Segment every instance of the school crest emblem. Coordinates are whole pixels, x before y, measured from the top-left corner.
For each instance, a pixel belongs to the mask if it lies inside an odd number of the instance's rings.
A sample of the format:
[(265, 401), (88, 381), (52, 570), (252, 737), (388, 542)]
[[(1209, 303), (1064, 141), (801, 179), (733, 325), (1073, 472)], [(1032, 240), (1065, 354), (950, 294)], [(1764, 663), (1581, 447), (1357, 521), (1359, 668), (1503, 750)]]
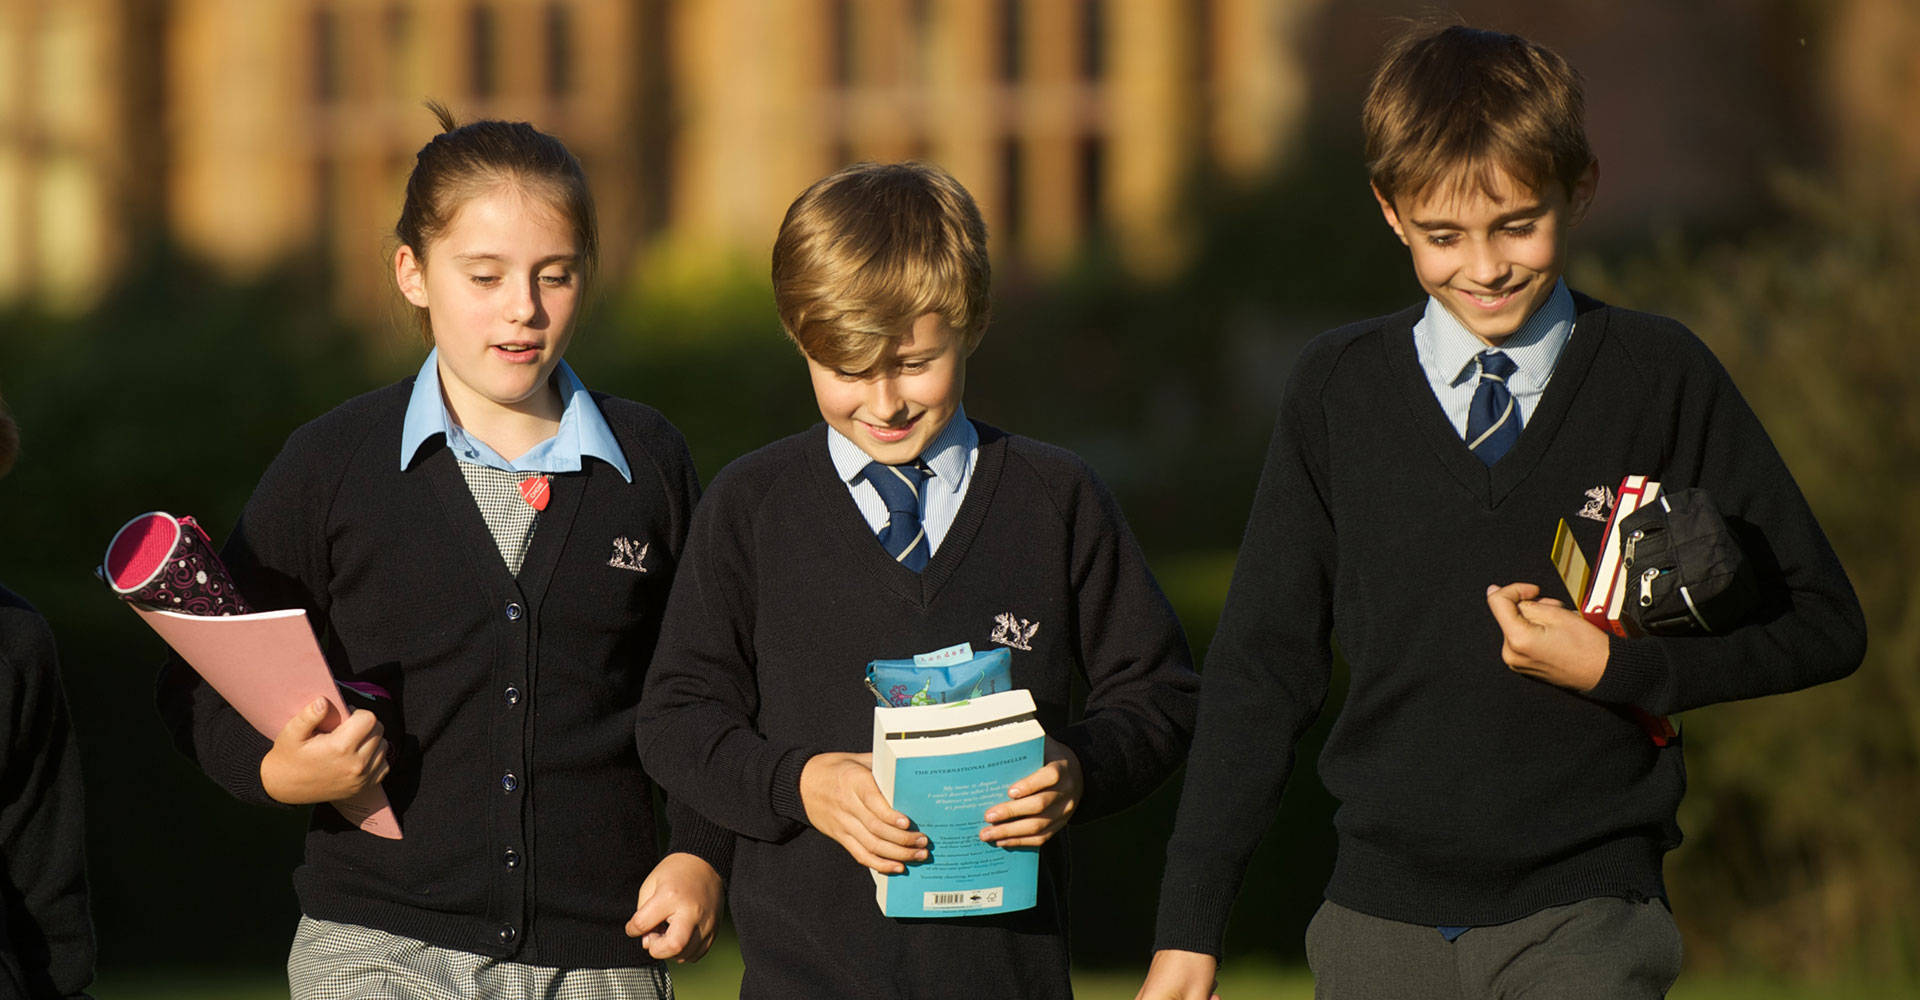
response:
[(613, 542), (613, 553), (607, 565), (620, 569), (646, 574), (647, 570), (643, 564), (651, 543), (636, 543), (626, 537), (617, 537)]
[(1586, 502), (1578, 513), (1578, 516), (1604, 523), (1616, 502), (1614, 491), (1602, 484), (1585, 491)]
[(1017, 618), (1011, 613), (1002, 613), (996, 616), (996, 625), (990, 636), (991, 641), (1017, 650), (1030, 651), (1032, 638), (1037, 633), (1040, 623)]

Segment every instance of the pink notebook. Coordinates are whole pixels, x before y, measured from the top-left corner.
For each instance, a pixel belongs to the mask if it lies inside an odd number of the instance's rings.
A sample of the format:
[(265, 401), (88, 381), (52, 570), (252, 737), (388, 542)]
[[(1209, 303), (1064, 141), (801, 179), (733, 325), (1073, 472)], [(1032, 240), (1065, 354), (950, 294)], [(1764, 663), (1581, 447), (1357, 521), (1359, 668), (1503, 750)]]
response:
[[(192, 615), (130, 606), (259, 732), (271, 737), (316, 697), (325, 697), (332, 707), (320, 726), (328, 732), (345, 719), (346, 711), (328, 667), (318, 647), (303, 609), (223, 616)], [(384, 791), (376, 784), (351, 798), (330, 804), (364, 831), (390, 839), (401, 839), (401, 830)]]

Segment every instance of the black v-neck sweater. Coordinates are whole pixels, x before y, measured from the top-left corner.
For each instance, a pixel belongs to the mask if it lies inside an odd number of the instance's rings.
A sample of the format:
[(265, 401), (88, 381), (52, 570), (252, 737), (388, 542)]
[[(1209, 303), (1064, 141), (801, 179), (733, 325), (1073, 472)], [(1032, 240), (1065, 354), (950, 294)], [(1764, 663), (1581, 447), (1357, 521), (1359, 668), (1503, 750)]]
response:
[[(1679, 743), (1656, 748), (1624, 709), (1663, 714), (1806, 687), (1849, 674), (1864, 657), (1864, 620), (1845, 573), (1764, 430), (1711, 353), (1679, 323), (1577, 297), (1577, 323), (1542, 400), (1512, 450), (1490, 469), (1472, 454), (1443, 413), (1417, 361), (1411, 332), (1419, 307), (1318, 337), (1295, 364), (1205, 673), (1201, 715), (1162, 889), (1156, 947), (1220, 954), (1222, 935), (1249, 856), (1276, 814), (1299, 740), (1328, 693), (1334, 638), (1351, 670), (1345, 703), (1320, 757), (1319, 773), (1336, 800), (1339, 853), (1326, 898), (1366, 914), (1427, 925), (1491, 925), (1592, 896), (1665, 897), (1660, 860), (1681, 838), (1674, 814), (1686, 783)], [(1487, 586), (1526, 580), (1569, 602), (1548, 555), (1558, 521), (1565, 518), (1585, 552), (1596, 554), (1603, 522), (1580, 515), (1596, 488), (1615, 488), (1626, 474), (1648, 474), (1669, 488), (1704, 487), (1734, 523), (1752, 530), (1769, 597), (1761, 620), (1716, 637), (1614, 639), (1602, 681), (1586, 696), (1526, 678), (1503, 665), (1501, 634), (1484, 600)]]
[[(597, 459), (577, 473), (558, 474), (518, 578), (510, 574), (450, 451), (438, 437), (402, 472), (399, 442), (412, 379), (348, 402), (295, 432), (262, 478), (222, 554), (240, 592), (259, 609), (305, 608), (337, 678), (378, 683), (395, 697), (387, 735), (394, 748), (393, 771), (383, 783), (405, 834), (397, 841), (361, 832), (328, 806), (313, 809), (304, 862), (293, 876), (303, 912), (317, 918), (363, 925), (469, 952), (555, 967), (631, 967), (653, 963), (643, 946), (623, 934), (639, 887), (657, 860), (652, 792), (634, 744), (634, 712), (699, 486), (682, 438), (659, 413), (641, 404), (594, 394), (632, 469), (633, 483)], [(215, 780), (243, 800), (268, 804), (258, 769), (270, 744), (175, 656), (163, 670), (159, 702), (177, 743)], [(673, 849), (699, 854), (724, 874), (732, 836), (673, 804)]]
[[(823, 424), (742, 458), (716, 477), (696, 516), (644, 699), (638, 731), (647, 768), (672, 793), (739, 833), (730, 898), (746, 968), (743, 997), (1068, 997), (1066, 926), (1067, 849), (1064, 832), (1042, 849), (1039, 906), (1002, 916), (895, 921), (879, 914), (870, 876), (836, 842), (805, 825), (798, 776), (816, 752), (871, 750), (873, 698), (863, 684), (865, 664), (970, 642), (977, 651), (1012, 642), (1012, 682), (1031, 691), (1048, 734), (1073, 748), (1083, 766), (1087, 787), (1076, 820), (1112, 813), (1146, 795), (1181, 761), (1188, 741), (1198, 685), (1184, 636), (1113, 500), (1081, 461), (1064, 451), (979, 424), (979, 461), (955, 522), (923, 574), (900, 567), (884, 552), (831, 465)], [(1089, 684), (1082, 715), (1071, 704), (1076, 673)]]

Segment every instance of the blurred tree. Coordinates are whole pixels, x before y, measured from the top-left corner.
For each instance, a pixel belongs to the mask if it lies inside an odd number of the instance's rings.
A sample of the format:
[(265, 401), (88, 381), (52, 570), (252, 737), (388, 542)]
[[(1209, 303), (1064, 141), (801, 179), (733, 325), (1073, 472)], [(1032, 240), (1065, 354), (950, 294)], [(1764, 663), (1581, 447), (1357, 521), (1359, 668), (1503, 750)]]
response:
[(1867, 661), (1855, 678), (1805, 692), (1702, 710), (1685, 718), (1691, 790), (1680, 815), (1689, 839), (1668, 865), (1679, 916), (1688, 933), (1689, 961), (1703, 967), (1760, 968), (1792, 974), (1913, 976), (1920, 967), (1920, 699), (1920, 520), (1920, 374), (1913, 340), (1920, 311), (1920, 205), (1910, 196), (1802, 177), (1781, 182), (1778, 223), (1724, 245), (1692, 250), (1670, 240), (1653, 254), (1581, 275), (1582, 287), (1610, 301), (1679, 317), (1712, 347), (1763, 420), (1837, 550), (1866, 609), (1870, 639)]

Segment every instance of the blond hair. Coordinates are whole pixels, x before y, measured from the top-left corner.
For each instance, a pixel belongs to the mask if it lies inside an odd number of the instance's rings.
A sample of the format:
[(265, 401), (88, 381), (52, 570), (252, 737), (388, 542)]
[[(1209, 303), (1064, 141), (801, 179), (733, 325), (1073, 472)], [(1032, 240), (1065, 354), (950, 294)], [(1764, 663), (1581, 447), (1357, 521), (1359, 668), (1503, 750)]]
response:
[(787, 335), (805, 355), (822, 365), (854, 374), (871, 370), (890, 341), (903, 335), (918, 316), (939, 314), (970, 349), (984, 333), (989, 313), (990, 266), (985, 223), (971, 195), (944, 169), (922, 162), (891, 164), (857, 163), (815, 182), (788, 208), (772, 253), (772, 276), (777, 310)]
[(1438, 27), (1419, 25), (1391, 44), (1365, 99), (1363, 118), (1370, 182), (1390, 204), (1401, 195), (1417, 197), (1431, 193), (1460, 194), (1473, 187), (1492, 197), (1502, 171), (1537, 192), (1556, 180), (1570, 193), (1593, 157), (1584, 129), (1584, 100), (1581, 79), (1569, 64), (1551, 50), (1515, 35), (1454, 25)]

